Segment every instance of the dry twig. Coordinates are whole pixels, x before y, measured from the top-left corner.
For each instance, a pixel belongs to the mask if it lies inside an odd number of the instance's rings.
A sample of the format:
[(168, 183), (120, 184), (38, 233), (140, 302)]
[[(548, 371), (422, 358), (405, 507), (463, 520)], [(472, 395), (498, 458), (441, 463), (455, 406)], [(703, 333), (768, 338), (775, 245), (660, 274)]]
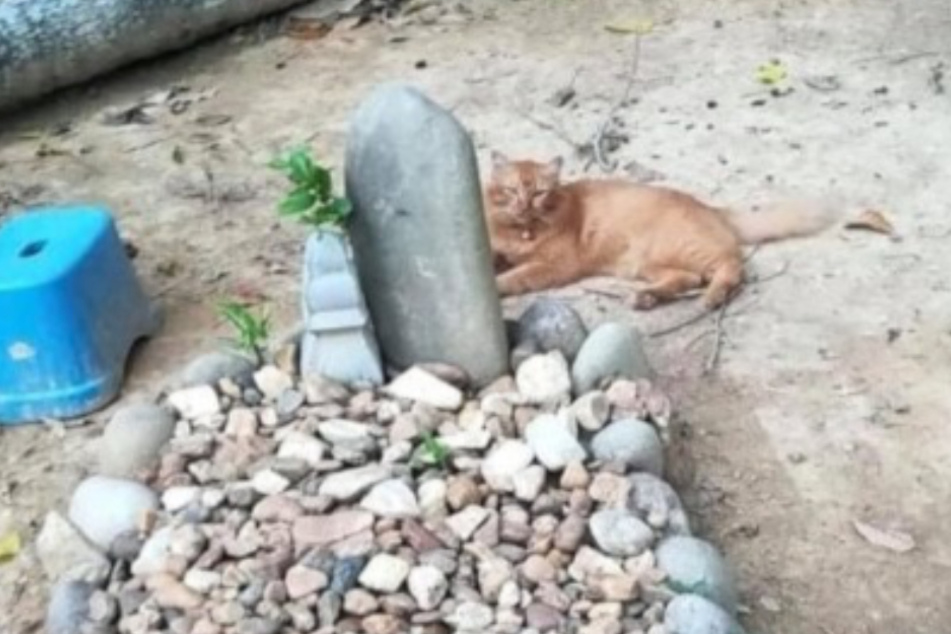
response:
[(708, 374), (714, 370), (718, 362), (724, 336), (723, 322), (730, 302), (729, 300), (723, 303), (717, 313), (715, 324), (715, 334), (714, 343), (704, 368), (704, 374)]
[(605, 172), (613, 172), (617, 167), (617, 162), (608, 163), (604, 154), (604, 140), (609, 135), (610, 129), (614, 122), (615, 117), (622, 107), (626, 105), (630, 98), (636, 80), (640, 62), (641, 46), (641, 32), (636, 32), (634, 36), (632, 59), (627, 75), (625, 85), (620, 99), (612, 106), (604, 120), (598, 127), (594, 136), (590, 142), (590, 147), (594, 157), (600, 168)]

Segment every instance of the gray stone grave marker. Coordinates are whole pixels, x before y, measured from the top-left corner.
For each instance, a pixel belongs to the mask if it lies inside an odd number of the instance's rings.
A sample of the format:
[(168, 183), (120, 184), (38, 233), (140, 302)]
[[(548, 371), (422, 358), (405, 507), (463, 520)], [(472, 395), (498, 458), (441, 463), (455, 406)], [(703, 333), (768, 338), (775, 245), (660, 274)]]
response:
[(469, 135), (452, 115), (409, 86), (390, 84), (378, 88), (358, 109), (351, 123), (346, 162), (346, 192), (354, 206), (351, 234), (359, 274), (384, 357), (399, 368), (425, 362), (446, 362), (462, 368), (481, 385), (507, 372), (507, 347), (499, 299), (496, 291), (475, 152)]

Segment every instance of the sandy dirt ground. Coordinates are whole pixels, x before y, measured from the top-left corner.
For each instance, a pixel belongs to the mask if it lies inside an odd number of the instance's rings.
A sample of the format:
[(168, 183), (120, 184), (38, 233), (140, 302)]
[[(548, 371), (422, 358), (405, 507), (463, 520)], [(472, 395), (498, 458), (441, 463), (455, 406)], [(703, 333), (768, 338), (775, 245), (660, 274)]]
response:
[[(646, 343), (682, 419), (672, 469), (701, 533), (722, 547), (736, 567), (749, 631), (784, 634), (938, 634), (951, 631), (951, 374), (950, 214), (951, 100), (944, 83), (951, 13), (945, 0), (646, 2), (557, 0), (485, 1), (425, 10), (402, 24), (339, 28), (316, 42), (282, 38), (270, 22), (55, 96), (0, 125), (0, 210), (51, 201), (102, 201), (117, 211), (123, 235), (139, 249), (135, 262), (145, 285), (167, 306), (167, 326), (135, 356), (124, 402), (154, 394), (172, 371), (197, 352), (214, 348), (224, 333), (213, 312), (218, 298), (256, 298), (272, 306), (280, 327), (294, 325), (303, 230), (278, 220), (272, 208), (282, 183), (263, 166), (280, 148), (307, 140), (330, 165), (341, 166), (349, 112), (376, 82), (409, 81), (451, 108), (472, 132), (484, 164), (492, 147), (519, 156), (565, 155), (573, 175), (586, 167), (572, 147), (588, 140), (626, 90), (633, 38), (605, 31), (605, 23), (650, 17), (655, 29), (643, 38), (631, 98), (616, 114), (628, 139), (610, 156), (630, 178), (653, 179), (738, 208), (795, 195), (820, 199), (849, 215), (871, 206), (890, 216), (901, 238), (837, 229), (814, 239), (763, 247), (748, 262), (753, 283), (723, 316), (719, 330), (713, 315)], [(30, 542), (49, 507), (63, 508), (72, 487), (92, 467), (104, 413), (77, 429), (51, 425), (0, 430), (0, 534), (14, 527)], [(0, 570), (0, 632), (40, 632), (46, 585), (30, 547)], [(575, 286), (552, 294), (569, 300), (591, 323), (610, 317), (630, 320), (651, 334), (682, 322), (700, 310), (691, 300), (646, 314), (633, 314), (624, 297)], [(164, 95), (177, 86), (189, 87), (172, 113), (167, 104), (146, 110), (152, 122), (105, 126), (102, 111)], [(854, 520), (911, 536), (917, 546), (904, 554), (871, 544), (856, 533)], [(776, 58), (790, 73), (777, 96), (756, 81), (756, 68)], [(575, 95), (566, 105), (556, 105), (568, 85)], [(705, 371), (719, 340), (717, 364)], [(524, 299), (505, 306), (514, 315)]]

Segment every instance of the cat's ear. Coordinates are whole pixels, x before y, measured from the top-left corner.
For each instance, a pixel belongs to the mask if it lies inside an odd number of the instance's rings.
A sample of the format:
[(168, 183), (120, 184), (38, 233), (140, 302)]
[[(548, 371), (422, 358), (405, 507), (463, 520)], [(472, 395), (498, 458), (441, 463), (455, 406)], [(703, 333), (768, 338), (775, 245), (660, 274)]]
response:
[(556, 180), (559, 178), (564, 162), (563, 158), (561, 156), (557, 156), (545, 165), (545, 175), (550, 178)]
[(499, 170), (503, 169), (509, 165), (510, 161), (508, 157), (499, 151), (493, 150), (491, 153), (491, 160), (493, 169)]

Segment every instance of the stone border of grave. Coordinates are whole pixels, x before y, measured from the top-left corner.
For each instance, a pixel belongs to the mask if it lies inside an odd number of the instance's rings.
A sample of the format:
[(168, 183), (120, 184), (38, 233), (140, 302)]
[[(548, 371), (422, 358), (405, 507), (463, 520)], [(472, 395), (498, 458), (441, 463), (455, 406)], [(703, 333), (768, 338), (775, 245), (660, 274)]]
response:
[[(472, 632), (525, 633), (564, 631), (586, 634), (737, 634), (736, 595), (727, 565), (712, 545), (694, 537), (676, 491), (662, 479), (671, 405), (652, 384), (637, 332), (624, 324), (604, 323), (588, 334), (580, 317), (566, 305), (542, 299), (510, 325), (516, 372), (480, 390), (448, 366), (412, 367), (381, 388), (357, 390), (270, 364), (258, 367), (244, 358), (217, 352), (197, 358), (183, 372), (177, 387), (153, 404), (129, 405), (116, 412), (104, 431), (98, 472), (75, 488), (66, 516), (51, 510), (36, 542), (38, 557), (54, 585), (46, 625), (48, 634), (229, 634), (365, 632), (371, 634)], [(294, 358), (286, 350), (273, 358)]]

